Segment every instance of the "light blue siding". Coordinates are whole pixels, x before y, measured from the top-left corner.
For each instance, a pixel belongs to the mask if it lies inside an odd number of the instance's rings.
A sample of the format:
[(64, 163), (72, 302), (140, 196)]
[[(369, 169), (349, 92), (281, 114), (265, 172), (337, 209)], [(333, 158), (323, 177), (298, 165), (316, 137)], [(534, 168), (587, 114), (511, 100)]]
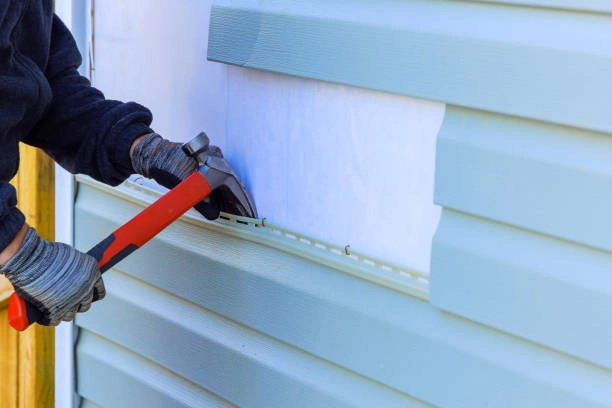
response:
[[(240, 0), (217, 0), (213, 4), (208, 58), (242, 66), (438, 100), (449, 104), (439, 136), (436, 163), (435, 201), (445, 208), (433, 245), (430, 289), (433, 306), (517, 336), (558, 352), (558, 361), (578, 359), (594, 363), (594, 372), (602, 373), (602, 403), (608, 404), (605, 388), (610, 389), (612, 319), (604, 311), (612, 308), (611, 252), (612, 162), (611, 121), (607, 101), (611, 94), (612, 18), (609, 14), (579, 13), (568, 10), (610, 12), (607, 2), (550, 0), (469, 2), (465, 1), (351, 2), (348, 14), (346, 1), (254, 3)], [(376, 378), (436, 405), (453, 406), (468, 401), (438, 399), (420, 388), (403, 388), (385, 374)], [(516, 406), (525, 406), (520, 396), (530, 396), (542, 406), (559, 403), (544, 400), (540, 383), (522, 395), (519, 387), (512, 392)], [(433, 316), (411, 305), (400, 313), (413, 321), (433, 322)], [(514, 382), (483, 371), (475, 375), (489, 387)], [(385, 369), (387, 373), (409, 372), (408, 367), (391, 363)], [(542, 364), (533, 370), (523, 366), (518, 372), (547, 373)], [(371, 338), (388, 350), (389, 339)], [(582, 386), (566, 384), (566, 391), (579, 392)], [(470, 400), (467, 406), (482, 406), (484, 401)], [(422, 383), (439, 384), (424, 376)], [(449, 355), (447, 366), (459, 356)], [(427, 343), (434, 348), (436, 341), (428, 337)], [(470, 333), (484, 340), (484, 333)], [(416, 339), (405, 339), (413, 347)], [(591, 385), (600, 381), (591, 376)]]
[(612, 336), (612, 315), (603, 311), (612, 309), (612, 254), (584, 247), (450, 210), (445, 210), (434, 241), (434, 252), (432, 262), (432, 303), (453, 312), (538, 342), (612, 370), (612, 351), (609, 346)]
[[(381, 403), (385, 406), (428, 406), (401, 391), (387, 386), (351, 368), (329, 362), (322, 350), (339, 353), (336, 359), (367, 367), (375, 363), (375, 370), (381, 371), (380, 362), (368, 357), (369, 344), (361, 343), (356, 346), (336, 347), (343, 337), (338, 334), (353, 330), (358, 336), (370, 329), (355, 322), (339, 332), (337, 324), (354, 313), (318, 300), (333, 296), (334, 280), (356, 281), (358, 285), (370, 285), (360, 279), (341, 274), (271, 248), (236, 238), (215, 228), (178, 222), (105, 276), (108, 297), (76, 320), (84, 332), (77, 348), (78, 370), (82, 377), (78, 392), (97, 403), (96, 384), (108, 392), (124, 392), (103, 376), (95, 375), (97, 363), (92, 357), (100, 346), (119, 348), (114, 354), (133, 353), (133, 358), (169, 371), (201, 392), (208, 392), (239, 406), (360, 406), (367, 407)], [(87, 247), (137, 212), (140, 207), (86, 185), (81, 185), (77, 205), (77, 245)], [(176, 399), (176, 386), (166, 382), (166, 393)], [(146, 406), (146, 400), (137, 400), (139, 406)], [(311, 269), (315, 275), (314, 281), (308, 275)], [(105, 341), (93, 342), (98, 336)]]
[[(154, 240), (128, 258), (106, 277), (108, 297), (76, 320), (83, 332), (77, 351), (79, 370), (87, 381), (79, 384), (79, 392), (96, 403), (94, 384), (104, 383), (104, 390), (116, 389), (105, 376), (95, 376), (93, 355), (121, 356), (125, 352), (148, 367), (159, 367), (202, 391), (240, 406), (428, 406), (423, 401), (435, 406), (558, 407), (604, 407), (612, 404), (609, 386), (612, 382), (612, 374), (581, 361), (435, 309), (429, 303), (361, 279), (267, 245), (239, 238), (235, 229), (202, 222), (177, 222)], [(89, 185), (80, 185), (77, 209), (77, 243), (85, 248), (138, 210), (138, 206)], [(167, 381), (166, 394), (172, 395), (174, 387)]]
[(203, 391), (191, 383), (162, 367), (132, 352), (88, 331), (82, 331), (80, 338), (77, 359), (79, 363), (78, 378), (79, 392), (98, 402), (99, 406), (110, 407), (158, 407), (162, 408), (179, 407), (230, 407), (235, 406)]
[(606, 102), (612, 93), (612, 82), (609, 74), (612, 70), (612, 16), (504, 6), (474, 2), (417, 0), (413, 1), (350, 1), (333, 0), (322, 2), (290, 1), (256, 2), (245, 0), (216, 0), (212, 7), (208, 55), (209, 59), (247, 67), (353, 85), (440, 101), (447, 103), (603, 131), (612, 131), (612, 119)]
[(612, 207), (612, 139), (610, 135), (471, 110), (448, 107), (439, 135), (436, 156), (436, 174), (435, 201), (442, 206), (496, 220), (567, 240), (610, 251), (612, 247), (612, 219), (609, 215)]

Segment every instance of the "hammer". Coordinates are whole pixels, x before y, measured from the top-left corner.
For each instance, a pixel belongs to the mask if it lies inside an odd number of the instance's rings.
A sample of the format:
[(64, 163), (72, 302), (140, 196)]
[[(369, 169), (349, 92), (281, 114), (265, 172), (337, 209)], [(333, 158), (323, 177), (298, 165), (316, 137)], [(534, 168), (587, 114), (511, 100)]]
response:
[[(124, 224), (86, 253), (97, 260), (99, 269), (103, 273), (142, 246), (191, 208), (218, 189), (222, 189), (224, 200), (230, 200), (239, 216), (257, 218), (257, 211), (245, 188), (229, 164), (224, 158), (209, 154), (209, 138), (202, 132), (182, 146), (184, 152), (198, 161), (198, 170), (137, 215)], [(9, 299), (8, 316), (9, 324), (18, 331), (23, 331), (42, 317), (42, 313), (35, 307), (27, 302), (14, 292)], [(94, 292), (94, 299), (98, 298)]]

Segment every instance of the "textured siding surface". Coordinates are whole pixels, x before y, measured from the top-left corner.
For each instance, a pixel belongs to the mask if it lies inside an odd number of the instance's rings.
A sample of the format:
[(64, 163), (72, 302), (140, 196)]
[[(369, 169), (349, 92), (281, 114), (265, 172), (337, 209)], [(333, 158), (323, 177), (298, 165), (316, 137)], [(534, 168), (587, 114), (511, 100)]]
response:
[(608, 135), (457, 109), (448, 110), (439, 138), (437, 160), (436, 200), (445, 208), (434, 242), (431, 279), (431, 298), (434, 305), (554, 348), (610, 370), (612, 366), (612, 317), (606, 310), (612, 309), (612, 263), (609, 208), (612, 203), (611, 174), (612, 138)]
[[(84, 398), (105, 407), (125, 402), (129, 406), (325, 406), (416, 406), (576, 407), (609, 406), (612, 402), (609, 389), (612, 379), (610, 372), (555, 351), (441, 311), (424, 301), (348, 274), (326, 264), (325, 259), (314, 261), (282, 249), (282, 240), (276, 245), (257, 237), (261, 233), (240, 225), (221, 225), (187, 218), (177, 222), (106, 275), (107, 298), (76, 320), (82, 331), (77, 347), (78, 391)], [(95, 185), (81, 184), (77, 204), (77, 244), (84, 250), (142, 208), (130, 200), (130, 190), (115, 195)]]
[(331, 0), (323, 2), (295, 1), (254, 2), (249, 0), (216, 0), (212, 8), (208, 54), (210, 59), (247, 67), (371, 88), (464, 106), (605, 131), (612, 131), (612, 119), (606, 102), (612, 90), (609, 74), (612, 70), (612, 16), (605, 14), (570, 12), (545, 8), (461, 1), (439, 1), (423, 0), (401, 1)]
[[(241, 66), (341, 83), (440, 101), (448, 104), (438, 139), (436, 158), (435, 202), (443, 207), (443, 214), (433, 242), (429, 306), (481, 324), (484, 330), (470, 333), (485, 342), (484, 349), (493, 349), (485, 330), (510, 336), (508, 345), (531, 344), (560, 364), (577, 363), (588, 371), (583, 384), (569, 383), (559, 387), (577, 399), (548, 400), (546, 386), (535, 378), (559, 379), (560, 370), (540, 364), (532, 369), (515, 367), (513, 373), (533, 380), (525, 391), (501, 392), (509, 406), (575, 406), (612, 404), (612, 320), (607, 312), (612, 306), (612, 241), (610, 235), (612, 128), (607, 101), (611, 93), (612, 17), (608, 1), (537, 0), (531, 1), (412, 1), (350, 2), (350, 14), (344, 1), (329, 1), (324, 3), (275, 1), (259, 3), (239, 0), (218, 0), (213, 3), (208, 55), (213, 60)], [(500, 406), (499, 401), (439, 397), (413, 390), (411, 394), (438, 406)], [(474, 374), (487, 391), (516, 382), (480, 372)], [(435, 365), (439, 373), (449, 368), (458, 355), (453, 355), (443, 364)], [(419, 318), (429, 322), (432, 317), (421, 311)], [(422, 376), (417, 382), (433, 381)]]
[[(374, 406), (427, 406), (405, 393), (410, 381), (399, 376), (406, 364), (423, 358), (414, 352), (404, 361), (394, 361), (382, 346), (370, 346), (384, 341), (396, 350), (402, 349), (402, 336), (416, 336), (409, 330), (398, 339), (388, 335), (387, 330), (400, 333), (406, 330), (405, 324), (385, 322), (384, 310), (388, 307), (403, 307), (406, 300), (418, 305), (423, 302), (377, 286), (271, 247), (240, 239), (217, 224), (184, 221), (176, 223), (105, 276), (108, 297), (76, 320), (82, 330), (77, 349), (78, 391), (85, 398), (103, 406), (112, 406), (121, 401), (132, 401), (125, 406), (224, 406), (234, 404), (241, 406)], [(95, 187), (81, 184), (76, 208), (77, 246), (86, 248), (136, 213), (141, 207)], [(373, 291), (373, 302), (384, 301), (389, 303), (373, 315), (361, 310), (360, 298), (365, 292)], [(379, 380), (399, 382), (399, 389), (389, 388)], [(343, 345), (346, 336), (356, 339)], [(339, 293), (336, 287), (347, 287)]]

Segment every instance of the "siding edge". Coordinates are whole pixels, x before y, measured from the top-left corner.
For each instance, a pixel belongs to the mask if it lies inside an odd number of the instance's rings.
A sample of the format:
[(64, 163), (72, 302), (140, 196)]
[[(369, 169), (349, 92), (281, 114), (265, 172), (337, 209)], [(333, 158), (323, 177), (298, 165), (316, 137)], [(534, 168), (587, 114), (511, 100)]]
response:
[[(182, 220), (195, 225), (206, 223), (207, 227), (217, 231), (222, 229), (225, 234), (252, 242), (260, 243), (287, 253), (334, 269), (423, 300), (429, 301), (429, 276), (425, 273), (404, 266), (400, 266), (359, 252), (353, 251), (348, 247), (341, 247), (282, 227), (269, 222), (265, 218), (257, 219), (235, 216), (223, 213), (219, 219), (213, 222), (208, 221), (192, 209), (183, 216)], [(129, 179), (118, 187), (112, 188), (85, 176), (77, 176), (77, 181), (136, 204), (149, 205), (163, 194), (150, 182), (140, 177)]]

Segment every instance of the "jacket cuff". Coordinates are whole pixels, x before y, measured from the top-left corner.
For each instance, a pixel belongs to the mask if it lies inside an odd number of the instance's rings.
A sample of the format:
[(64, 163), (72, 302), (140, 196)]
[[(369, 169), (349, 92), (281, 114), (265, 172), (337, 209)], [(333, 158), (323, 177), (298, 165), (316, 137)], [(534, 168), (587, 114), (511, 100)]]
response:
[(129, 153), (133, 142), (139, 137), (153, 132), (150, 127), (143, 123), (133, 123), (128, 127), (124, 129), (117, 141), (117, 147), (114, 159), (116, 168), (122, 173), (128, 176), (135, 173)]
[(13, 207), (0, 219), (0, 251), (4, 250), (13, 240), (19, 231), (23, 226), (25, 222), (25, 217), (17, 208)]

